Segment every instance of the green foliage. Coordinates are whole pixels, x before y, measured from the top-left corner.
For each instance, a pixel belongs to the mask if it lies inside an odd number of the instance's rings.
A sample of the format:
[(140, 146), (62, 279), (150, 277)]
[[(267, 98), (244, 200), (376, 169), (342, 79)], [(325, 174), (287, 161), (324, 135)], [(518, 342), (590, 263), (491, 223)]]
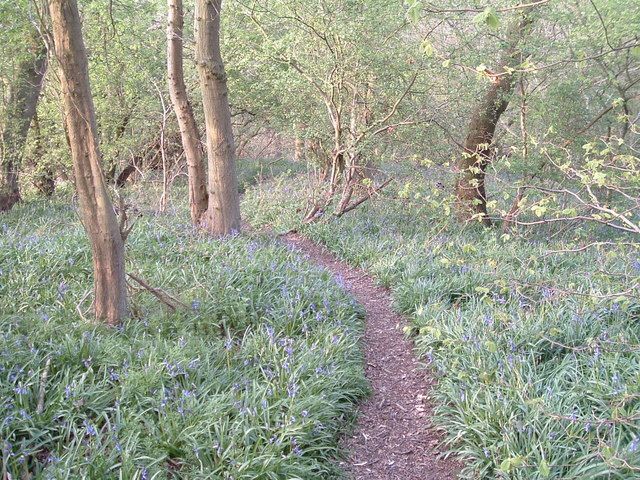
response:
[(336, 478), (337, 437), (353, 413), (354, 403), (366, 393), (359, 343), (362, 312), (337, 286), (327, 273), (313, 268), (273, 240), (243, 236), (214, 240), (195, 232), (187, 223), (188, 216), (182, 204), (178, 214), (156, 215), (151, 208), (138, 204), (143, 215), (128, 241), (128, 270), (137, 272), (151, 284), (176, 295), (190, 307), (173, 313), (163, 309), (146, 290), (132, 290), (133, 318), (114, 329), (92, 324), (87, 318), (91, 292), (91, 265), (89, 247), (73, 208), (62, 202), (34, 202), (17, 207), (10, 215), (1, 217), (0, 229), (0, 434), (4, 468), (16, 479), (27, 469), (38, 478), (245, 478)]
[[(305, 233), (351, 263), (367, 269), (392, 290), (397, 308), (412, 320), (408, 333), (413, 334), (419, 352), (439, 378), (435, 393), (437, 423), (447, 429), (450, 448), (464, 457), (463, 477), (528, 479), (543, 478), (633, 478), (640, 465), (640, 365), (637, 360), (640, 341), (640, 305), (637, 300), (640, 271), (640, 252), (637, 247), (615, 246), (552, 254), (551, 250), (572, 249), (599, 234), (595, 230), (553, 231), (553, 242), (534, 232), (527, 238), (472, 227), (462, 228), (443, 216), (443, 203), (425, 202), (439, 189), (412, 177), (396, 182), (396, 187), (338, 220), (328, 218), (304, 227)], [(284, 192), (291, 185), (282, 182), (256, 188), (248, 193), (244, 204), (262, 207), (254, 216), (254, 208), (247, 209), (254, 223), (274, 222), (277, 229), (287, 229), (294, 222), (292, 204), (304, 197), (294, 191)]]

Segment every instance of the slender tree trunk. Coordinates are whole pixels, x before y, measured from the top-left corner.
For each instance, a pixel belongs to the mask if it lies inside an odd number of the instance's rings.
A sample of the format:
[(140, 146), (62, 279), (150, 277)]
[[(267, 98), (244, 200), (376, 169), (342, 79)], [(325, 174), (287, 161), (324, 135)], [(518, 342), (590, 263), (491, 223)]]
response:
[(36, 112), (33, 119), (32, 126), (35, 138), (35, 145), (33, 166), (36, 168), (37, 172), (33, 182), (38, 191), (48, 197), (51, 197), (55, 191), (55, 175), (52, 166), (48, 164), (40, 165), (38, 163), (44, 156), (43, 138), (39, 120), (37, 113)]
[(303, 123), (296, 123), (294, 128), (295, 132), (294, 153), (294, 161), (301, 162), (305, 160), (305, 141), (303, 137), (304, 131), (306, 127)]
[(37, 104), (46, 70), (47, 60), (47, 51), (37, 32), (34, 32), (32, 40), (35, 56), (24, 61), (19, 65), (14, 84), (10, 86), (5, 128), (1, 133), (2, 137), (2, 151), (0, 185), (0, 212), (10, 210), (20, 199), (19, 182), (19, 171), (29, 128), (36, 111)]
[(473, 112), (469, 123), (467, 135), (464, 144), (464, 150), (457, 164), (458, 179), (455, 185), (458, 217), (462, 220), (467, 221), (474, 217), (479, 217), (485, 225), (491, 225), (487, 210), (487, 200), (485, 186), (485, 173), (492, 156), (492, 143), (497, 124), (501, 116), (507, 109), (515, 78), (513, 74), (509, 73), (509, 69), (517, 67), (521, 60), (519, 45), (526, 34), (531, 23), (531, 16), (526, 12), (510, 29), (508, 33), (508, 45), (499, 64), (497, 71), (490, 73), (492, 83)]
[(93, 260), (96, 318), (113, 325), (121, 321), (128, 313), (126, 290), (124, 243), (112, 203), (107, 191), (98, 143), (94, 107), (90, 89), (87, 59), (76, 0), (50, 0), (50, 8), (56, 52), (61, 68), (61, 83), (63, 94), (65, 115), (70, 142), (75, 180), (79, 201), (81, 217), (92, 248)]
[(196, 59), (202, 93), (206, 128), (208, 163), (208, 208), (203, 223), (204, 227), (212, 234), (220, 236), (229, 234), (240, 229), (240, 217), (239, 196), (235, 160), (235, 151), (228, 95), (226, 76), (220, 50), (220, 28), (221, 0), (196, 0)]
[(203, 153), (199, 133), (191, 104), (188, 98), (184, 77), (183, 66), (183, 34), (184, 16), (182, 0), (168, 0), (169, 11), (167, 33), (168, 46), (167, 50), (169, 87), (171, 99), (179, 125), (183, 147), (187, 163), (189, 190), (189, 201), (192, 223), (198, 225), (202, 216), (208, 208), (208, 203)]

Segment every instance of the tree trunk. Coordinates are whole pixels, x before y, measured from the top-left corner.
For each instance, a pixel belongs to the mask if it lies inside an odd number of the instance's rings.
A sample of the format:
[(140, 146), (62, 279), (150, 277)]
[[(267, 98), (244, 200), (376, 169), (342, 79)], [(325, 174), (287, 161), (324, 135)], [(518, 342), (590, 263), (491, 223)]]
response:
[(43, 138), (39, 120), (37, 113), (34, 116), (32, 121), (35, 140), (34, 159), (32, 163), (36, 170), (36, 174), (32, 184), (38, 189), (38, 191), (47, 197), (51, 197), (55, 191), (55, 175), (52, 166), (49, 164), (39, 165), (38, 162), (42, 160), (44, 156)]
[(20, 199), (20, 194), (18, 181), (19, 175), (19, 170), (30, 125), (35, 114), (38, 100), (46, 70), (47, 60), (47, 54), (46, 47), (38, 37), (38, 33), (34, 31), (32, 40), (35, 56), (24, 61), (18, 66), (15, 84), (10, 86), (5, 127), (2, 133), (2, 155), (0, 185), (0, 212), (10, 210)]
[(128, 313), (125, 270), (124, 243), (110, 197), (107, 192), (98, 143), (94, 107), (90, 89), (87, 59), (76, 0), (50, 0), (50, 9), (56, 53), (61, 67), (61, 85), (63, 93), (64, 106), (73, 162), (73, 167), (80, 208), (80, 214), (92, 248), (95, 298), (95, 317), (112, 325), (120, 322)]
[(498, 121), (507, 108), (515, 79), (513, 74), (509, 73), (509, 69), (516, 68), (521, 61), (521, 53), (518, 45), (525, 36), (531, 23), (531, 18), (527, 11), (509, 30), (507, 39), (508, 44), (496, 72), (488, 72), (492, 83), (473, 112), (469, 124), (463, 153), (457, 164), (456, 200), (458, 216), (462, 220), (467, 221), (473, 218), (480, 218), (485, 225), (492, 225), (488, 215), (486, 202), (485, 177), (486, 168), (490, 162), (492, 155), (492, 143)]
[(214, 235), (220, 236), (240, 231), (240, 213), (238, 185), (235, 162), (235, 152), (226, 78), (220, 47), (220, 26), (221, 0), (196, 0), (196, 59), (202, 93), (206, 128), (208, 163), (208, 209), (204, 217), (203, 226)]
[(301, 162), (305, 160), (305, 141), (303, 137), (305, 125), (301, 123), (296, 123), (294, 129), (295, 133), (294, 150), (294, 161)]
[(202, 216), (206, 212), (208, 205), (203, 153), (199, 134), (192, 107), (188, 99), (183, 70), (183, 33), (184, 17), (182, 0), (168, 0), (169, 11), (167, 33), (168, 46), (167, 50), (169, 87), (171, 99), (177, 118), (179, 126), (188, 169), (189, 201), (192, 223), (198, 225)]

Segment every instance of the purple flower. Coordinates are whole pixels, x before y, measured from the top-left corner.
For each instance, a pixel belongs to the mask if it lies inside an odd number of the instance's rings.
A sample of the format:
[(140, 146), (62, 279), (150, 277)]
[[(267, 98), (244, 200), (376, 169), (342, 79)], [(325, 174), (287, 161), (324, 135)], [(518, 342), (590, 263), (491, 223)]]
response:
[(270, 340), (273, 341), (275, 332), (273, 327), (270, 325), (266, 325), (265, 328), (267, 334)]
[(29, 392), (28, 391), (24, 386), (20, 385), (14, 388), (14, 392), (19, 395), (25, 395)]
[(302, 456), (303, 453), (301, 448), (299, 446), (295, 437), (293, 437), (291, 441), (292, 448), (292, 452), (297, 456)]
[(84, 420), (83, 422), (83, 426), (85, 427), (87, 435), (90, 436), (97, 436), (97, 431), (94, 425), (91, 424), (88, 420)]
[(67, 282), (62, 281), (59, 285), (57, 291), (58, 289), (58, 294), (59, 298), (63, 298), (69, 289), (69, 286), (65, 283)]
[(287, 387), (288, 396), (293, 399), (296, 395), (299, 389), (298, 385), (294, 383), (289, 383)]

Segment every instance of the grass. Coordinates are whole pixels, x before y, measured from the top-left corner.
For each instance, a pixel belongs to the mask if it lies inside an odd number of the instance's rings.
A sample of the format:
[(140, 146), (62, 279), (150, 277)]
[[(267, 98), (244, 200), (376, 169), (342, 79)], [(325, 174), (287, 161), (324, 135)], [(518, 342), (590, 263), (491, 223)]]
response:
[(288, 181), (285, 177), (252, 189), (245, 198), (245, 207), (254, 226), (270, 223), (283, 232), (295, 226), (349, 262), (369, 270), (383, 284), (391, 288), (397, 309), (412, 319), (406, 333), (414, 337), (418, 353), (438, 376), (436, 422), (447, 430), (450, 448), (464, 457), (463, 478), (561, 479), (636, 478), (640, 475), (640, 311), (638, 284), (640, 273), (639, 248), (626, 245), (594, 247), (578, 253), (549, 253), (589, 243), (586, 239), (610, 237), (612, 233), (582, 226), (564, 231), (538, 230), (503, 236), (498, 229), (462, 228), (449, 220), (450, 201), (428, 177), (403, 178), (400, 185), (340, 219), (329, 218), (300, 228), (298, 208), (305, 206), (304, 180)]
[(177, 295), (191, 307), (171, 314), (145, 291), (131, 291), (132, 318), (114, 330), (89, 321), (91, 266), (88, 246), (74, 209), (63, 198), (52, 202), (27, 202), (0, 218), (0, 414), (1, 477), (22, 478), (26, 471), (35, 479), (63, 478), (190, 479), (307, 479), (338, 478), (341, 474), (336, 465), (338, 435), (349, 425), (356, 403), (367, 391), (358, 344), (362, 331), (362, 311), (325, 272), (312, 267), (274, 240), (244, 235), (215, 240), (193, 231), (184, 208), (161, 215), (142, 205), (142, 216), (128, 240), (128, 270), (138, 273), (153, 285)]

